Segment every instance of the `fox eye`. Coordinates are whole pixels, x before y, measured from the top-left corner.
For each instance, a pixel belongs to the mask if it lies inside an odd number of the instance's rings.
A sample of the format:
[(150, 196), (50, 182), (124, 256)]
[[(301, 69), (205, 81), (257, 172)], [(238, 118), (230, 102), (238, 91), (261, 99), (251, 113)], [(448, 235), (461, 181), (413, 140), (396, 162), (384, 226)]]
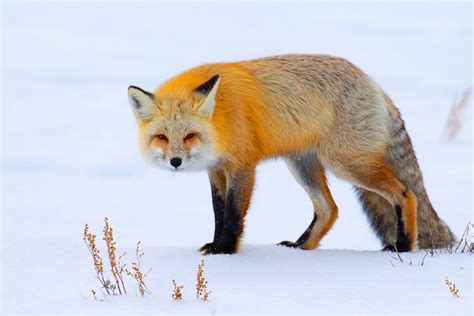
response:
[(184, 139), (184, 141), (192, 139), (195, 135), (195, 133), (189, 133)]
[(155, 137), (157, 137), (161, 140), (166, 141), (168, 141), (168, 138), (163, 134), (159, 134)]

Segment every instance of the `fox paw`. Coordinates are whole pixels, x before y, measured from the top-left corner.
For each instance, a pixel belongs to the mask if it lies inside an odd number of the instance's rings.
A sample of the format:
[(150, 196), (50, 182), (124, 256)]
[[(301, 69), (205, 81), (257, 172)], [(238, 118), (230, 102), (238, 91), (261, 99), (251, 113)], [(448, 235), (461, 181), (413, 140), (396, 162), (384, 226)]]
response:
[(236, 252), (232, 247), (229, 247), (225, 245), (220, 245), (213, 242), (204, 245), (198, 250), (201, 251), (203, 255), (216, 254), (232, 254)]
[(392, 245), (386, 245), (385, 247), (381, 249), (381, 251), (385, 251), (396, 252), (396, 248)]
[(399, 245), (399, 244), (396, 246), (390, 245), (386, 245), (383, 249), (382, 247), (382, 251), (399, 252), (408, 252), (411, 250), (405, 245)]
[(214, 243), (212, 242), (204, 244), (200, 249), (199, 247), (199, 251), (201, 252), (204, 252), (209, 250), (213, 247)]
[(279, 243), (276, 245), (283, 246), (293, 248), (300, 248), (302, 249), (301, 245), (299, 243), (290, 241), (283, 241)]

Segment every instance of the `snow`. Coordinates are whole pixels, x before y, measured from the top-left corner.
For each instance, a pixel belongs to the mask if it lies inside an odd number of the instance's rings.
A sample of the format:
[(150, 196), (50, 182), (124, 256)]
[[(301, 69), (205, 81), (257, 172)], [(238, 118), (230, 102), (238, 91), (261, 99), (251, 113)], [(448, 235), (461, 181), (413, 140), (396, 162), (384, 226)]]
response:
[[(470, 3), (253, 3), (47, 3), (6, 3), (2, 4), (2, 238), (2, 313), (271, 313), (450, 314), (472, 315), (472, 256), (464, 254), (440, 254), (426, 257), (422, 266), (423, 251), (402, 255), (404, 263), (381, 251), (349, 184), (329, 175), (330, 189), (340, 210), (338, 220), (317, 251), (303, 251), (274, 246), (282, 240), (296, 240), (312, 219), (311, 202), (280, 160), (264, 162), (259, 168), (255, 193), (247, 219), (242, 249), (237, 255), (204, 256), (211, 294), (209, 303), (194, 300), (195, 273), (201, 257), (196, 249), (212, 239), (214, 222), (206, 173), (175, 174), (145, 166), (138, 152), (135, 122), (127, 101), (126, 90), (130, 83), (150, 90), (169, 77), (192, 66), (206, 62), (237, 60), (290, 52), (326, 53), (350, 59), (380, 83), (401, 110), (420, 162), (428, 192), (437, 212), (459, 237), (472, 217), (472, 103), (463, 114), (461, 133), (452, 144), (441, 140), (450, 105), (472, 84), (472, 8)], [(99, 288), (81, 233), (85, 222), (99, 235), (104, 217), (109, 216), (120, 251), (127, 250), (130, 263), (136, 241), (142, 240), (144, 267), (153, 269), (147, 279), (153, 294), (142, 299), (130, 291), (126, 297), (110, 297), (104, 302), (93, 301), (89, 290)], [(175, 302), (171, 299), (172, 277), (185, 286), (183, 302)], [(460, 298), (452, 297), (444, 281), (445, 275), (460, 288)], [(128, 289), (134, 288), (133, 280), (128, 280)]]
[[(226, 255), (206, 256), (204, 274), (209, 282), (210, 300), (206, 302), (196, 301), (195, 294), (196, 272), (200, 257), (193, 247), (172, 247), (144, 248), (145, 254), (143, 264), (147, 268), (151, 263), (154, 268), (147, 279), (153, 294), (143, 298), (135, 296), (132, 290), (133, 282), (128, 283), (128, 296), (109, 297), (103, 302), (93, 301), (89, 288), (98, 288), (90, 270), (89, 258), (85, 256), (85, 252), (78, 252), (58, 247), (54, 250), (44, 247), (27, 252), (32, 256), (53, 258), (63, 251), (71, 262), (75, 260), (74, 271), (63, 268), (64, 262), (57, 262), (37, 271), (38, 276), (26, 272), (25, 280), (35, 279), (41, 284), (52, 287), (53, 291), (41, 291), (23, 284), (21, 299), (9, 299), (9, 310), (17, 312), (49, 312), (64, 313), (74, 311), (102, 313), (112, 312), (131, 313), (194, 313), (219, 314), (227, 312), (248, 313), (301, 313), (305, 312), (328, 313), (446, 313), (452, 315), (468, 313), (471, 302), (470, 277), (471, 256), (460, 254), (426, 257), (424, 265), (420, 266), (424, 252), (401, 256), (406, 259), (411, 258), (412, 266), (407, 260), (401, 263), (390, 254), (375, 251), (334, 250), (302, 251), (269, 245), (246, 245), (238, 255)], [(176, 302), (171, 299), (172, 279), (185, 286), (183, 290), (183, 301)], [(460, 289), (460, 298), (452, 297), (443, 281), (446, 274)], [(28, 272), (28, 265), (19, 261), (14, 263)], [(65, 275), (54, 271), (65, 271)], [(88, 300), (81, 297), (81, 292)]]

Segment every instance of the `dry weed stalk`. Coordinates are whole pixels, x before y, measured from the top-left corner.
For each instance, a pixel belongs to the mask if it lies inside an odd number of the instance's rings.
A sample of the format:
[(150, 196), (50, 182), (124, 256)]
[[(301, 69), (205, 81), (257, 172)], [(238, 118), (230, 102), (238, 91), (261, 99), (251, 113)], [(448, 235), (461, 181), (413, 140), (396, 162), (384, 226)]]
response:
[(459, 250), (460, 253), (469, 252), (473, 252), (472, 244), (473, 245), (471, 238), (472, 234), (471, 229), (474, 225), (469, 222), (468, 223), (454, 251), (456, 254)]
[(172, 281), (174, 289), (173, 288), (172, 298), (175, 300), (182, 300), (182, 293), (181, 291), (184, 286), (177, 284), (177, 282), (173, 279)]
[(107, 286), (107, 282), (104, 277), (103, 261), (99, 253), (101, 252), (97, 248), (95, 243), (96, 235), (89, 232), (89, 228), (88, 224), (85, 224), (83, 235), (83, 239), (93, 259), (93, 262), (96, 273), (96, 277), (99, 281), (104, 289), (106, 290), (107, 294), (110, 294), (109, 286)]
[(461, 115), (464, 109), (469, 104), (469, 100), (473, 89), (468, 89), (464, 91), (462, 98), (458, 102), (454, 102), (451, 107), (445, 127), (445, 131), (444, 133), (447, 140), (449, 142), (453, 141), (458, 134), (461, 129), (462, 125), (461, 120)]
[(207, 288), (208, 282), (205, 278), (203, 274), (204, 274), (204, 270), (205, 264), (204, 260), (201, 260), (200, 264), (198, 266), (197, 276), (196, 293), (197, 299), (200, 300), (207, 301), (211, 292), (212, 291), (207, 291)]
[[(103, 239), (106, 244), (112, 273), (116, 283), (116, 287), (118, 290), (120, 295), (122, 295), (122, 289), (125, 294), (126, 291), (123, 280), (122, 275), (125, 270), (120, 261), (117, 261), (116, 254), (116, 243), (113, 237), (113, 230), (108, 221), (108, 217), (105, 217), (104, 222), (104, 227), (103, 231), (104, 235)], [(120, 259), (123, 258), (124, 254), (118, 258)]]
[(459, 297), (459, 290), (453, 282), (450, 282), (447, 276), (445, 276), (445, 282), (449, 289), (452, 295), (456, 297)]
[[(425, 253), (421, 260), (420, 260), (417, 262), (413, 262), (412, 259), (408, 258), (408, 264), (411, 266), (423, 266), (425, 262), (425, 260), (430, 252), (429, 250), (425, 250)], [(393, 256), (391, 256), (390, 262), (393, 267), (395, 267), (396, 266), (392, 260), (393, 259), (399, 262), (402, 264), (406, 263), (407, 261), (403, 259), (395, 247), (395, 251), (397, 255), (397, 257)]]
[(451, 245), (447, 247), (438, 249), (430, 248), (426, 250), (431, 254), (431, 257), (438, 254), (445, 253), (453, 254), (454, 253), (474, 253), (474, 248), (472, 240), (473, 240), (473, 234), (474, 224), (468, 222), (457, 244)]
[(125, 266), (125, 272), (136, 280), (138, 288), (138, 291), (141, 296), (144, 296), (145, 292), (147, 294), (151, 294), (151, 292), (147, 287), (145, 283), (145, 279), (151, 270), (151, 268), (145, 273), (142, 272), (140, 266), (141, 262), (140, 258), (144, 255), (144, 253), (140, 251), (139, 246), (140, 248), (141, 241), (137, 241), (136, 252), (136, 262), (132, 262), (132, 271), (128, 270)]

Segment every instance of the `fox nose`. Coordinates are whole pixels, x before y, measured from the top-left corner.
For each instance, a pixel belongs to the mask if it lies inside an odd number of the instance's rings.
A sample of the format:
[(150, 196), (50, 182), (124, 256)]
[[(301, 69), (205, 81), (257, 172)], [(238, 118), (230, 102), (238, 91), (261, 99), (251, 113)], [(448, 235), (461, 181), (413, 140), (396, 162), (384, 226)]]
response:
[(173, 167), (178, 168), (182, 163), (182, 159), (178, 157), (175, 157), (170, 160), (170, 163)]

